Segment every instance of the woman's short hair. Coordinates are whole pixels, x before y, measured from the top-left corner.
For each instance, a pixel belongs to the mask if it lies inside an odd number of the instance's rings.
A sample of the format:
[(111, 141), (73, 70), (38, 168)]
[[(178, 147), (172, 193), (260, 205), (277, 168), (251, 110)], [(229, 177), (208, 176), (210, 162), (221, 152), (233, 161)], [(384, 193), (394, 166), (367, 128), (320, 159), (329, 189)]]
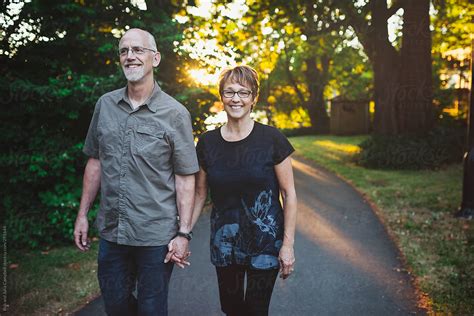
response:
[(220, 74), (219, 79), (219, 93), (222, 98), (224, 86), (227, 82), (236, 83), (249, 88), (252, 92), (253, 99), (256, 101), (258, 97), (259, 91), (259, 85), (258, 74), (256, 70), (249, 66), (243, 65), (230, 68), (226, 69)]

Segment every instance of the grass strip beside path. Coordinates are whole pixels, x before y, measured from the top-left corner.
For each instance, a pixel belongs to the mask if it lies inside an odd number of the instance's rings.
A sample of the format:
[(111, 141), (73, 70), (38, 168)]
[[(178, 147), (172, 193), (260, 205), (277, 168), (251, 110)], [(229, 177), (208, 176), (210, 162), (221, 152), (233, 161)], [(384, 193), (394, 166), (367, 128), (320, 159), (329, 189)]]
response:
[(360, 167), (353, 162), (353, 155), (361, 149), (357, 146), (367, 137), (363, 136), (340, 137), (336, 136), (305, 136), (289, 138), (297, 153), (311, 160), (344, 178), (378, 206), (382, 219), (404, 255), (411, 271), (416, 277), (421, 290), (428, 295), (426, 304), (436, 313), (462, 315), (471, 314), (474, 309), (474, 226), (472, 222), (454, 218), (453, 215), (460, 205), (462, 185), (462, 164), (451, 165), (436, 171), (426, 170), (401, 171), (397, 170), (376, 170)]
[(83, 253), (73, 246), (55, 248), (47, 251), (11, 251), (8, 255), (8, 269), (7, 298), (9, 306), (8, 315), (65, 315), (87, 302), (88, 298), (100, 291), (96, 275), (97, 271), (97, 261), (98, 241), (93, 241), (89, 252)]

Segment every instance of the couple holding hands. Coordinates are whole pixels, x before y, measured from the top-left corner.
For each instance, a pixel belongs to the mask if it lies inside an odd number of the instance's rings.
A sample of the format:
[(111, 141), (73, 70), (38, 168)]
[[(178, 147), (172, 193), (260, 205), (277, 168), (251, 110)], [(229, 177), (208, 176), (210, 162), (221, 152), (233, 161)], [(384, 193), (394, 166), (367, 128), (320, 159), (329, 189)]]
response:
[[(85, 168), (81, 201), (74, 232), (75, 243), (80, 250), (85, 251), (89, 249), (87, 213), (100, 189), (101, 194), (100, 207), (96, 222), (100, 237), (98, 260), (98, 277), (107, 315), (167, 315), (167, 301), (169, 282), (174, 264), (183, 267), (189, 264), (189, 243), (192, 238), (192, 228), (196, 223), (207, 199), (209, 190), (212, 204), (210, 245), (211, 261), (216, 268), (221, 308), (226, 315), (268, 315), (270, 300), (278, 273), (284, 280), (293, 272), (295, 259), (293, 249), (296, 221), (297, 204), (290, 156), (295, 149), (277, 129), (251, 120), (250, 114), (258, 98), (259, 84), (257, 71), (247, 66), (239, 66), (222, 71), (219, 81), (219, 92), (228, 120), (222, 127), (202, 134), (195, 148), (190, 115), (185, 107), (161, 90), (153, 76), (153, 69), (158, 66), (161, 60), (154, 38), (149, 32), (139, 29), (129, 29), (119, 41), (120, 63), (127, 81), (127, 87), (104, 94), (97, 102), (86, 139), (83, 151), (89, 157)], [(131, 293), (136, 289), (136, 297)]]

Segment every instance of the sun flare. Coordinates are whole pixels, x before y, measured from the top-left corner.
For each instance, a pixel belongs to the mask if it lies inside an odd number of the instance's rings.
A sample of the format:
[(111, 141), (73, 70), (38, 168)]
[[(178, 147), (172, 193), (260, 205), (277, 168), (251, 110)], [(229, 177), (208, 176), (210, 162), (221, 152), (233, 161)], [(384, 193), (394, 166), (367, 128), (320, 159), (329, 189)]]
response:
[(189, 73), (190, 77), (196, 82), (202, 85), (204, 85), (208, 86), (217, 84), (218, 78), (218, 73), (210, 74), (204, 69), (193, 69), (189, 71)]

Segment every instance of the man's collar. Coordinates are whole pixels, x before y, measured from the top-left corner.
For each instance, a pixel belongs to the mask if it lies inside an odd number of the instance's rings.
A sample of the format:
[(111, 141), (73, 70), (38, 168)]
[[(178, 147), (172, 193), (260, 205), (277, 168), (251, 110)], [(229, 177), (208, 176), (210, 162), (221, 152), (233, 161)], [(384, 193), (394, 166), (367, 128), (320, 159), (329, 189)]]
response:
[[(155, 102), (159, 97), (162, 91), (160, 87), (156, 81), (155, 80), (153, 91), (151, 95), (144, 103), (149, 109), (150, 111), (155, 112), (156, 112), (158, 108), (158, 104), (159, 103)], [(115, 96), (114, 100), (116, 104), (120, 104), (118, 103), (123, 100), (125, 102), (129, 104), (131, 104), (131, 102), (128, 96), (127, 91), (127, 86), (126, 86), (119, 90), (119, 91)]]
[(156, 112), (158, 109), (158, 102), (156, 102), (158, 98), (159, 98), (162, 91), (160, 87), (156, 81), (155, 80), (153, 91), (151, 95), (147, 101), (145, 103), (152, 112)]

